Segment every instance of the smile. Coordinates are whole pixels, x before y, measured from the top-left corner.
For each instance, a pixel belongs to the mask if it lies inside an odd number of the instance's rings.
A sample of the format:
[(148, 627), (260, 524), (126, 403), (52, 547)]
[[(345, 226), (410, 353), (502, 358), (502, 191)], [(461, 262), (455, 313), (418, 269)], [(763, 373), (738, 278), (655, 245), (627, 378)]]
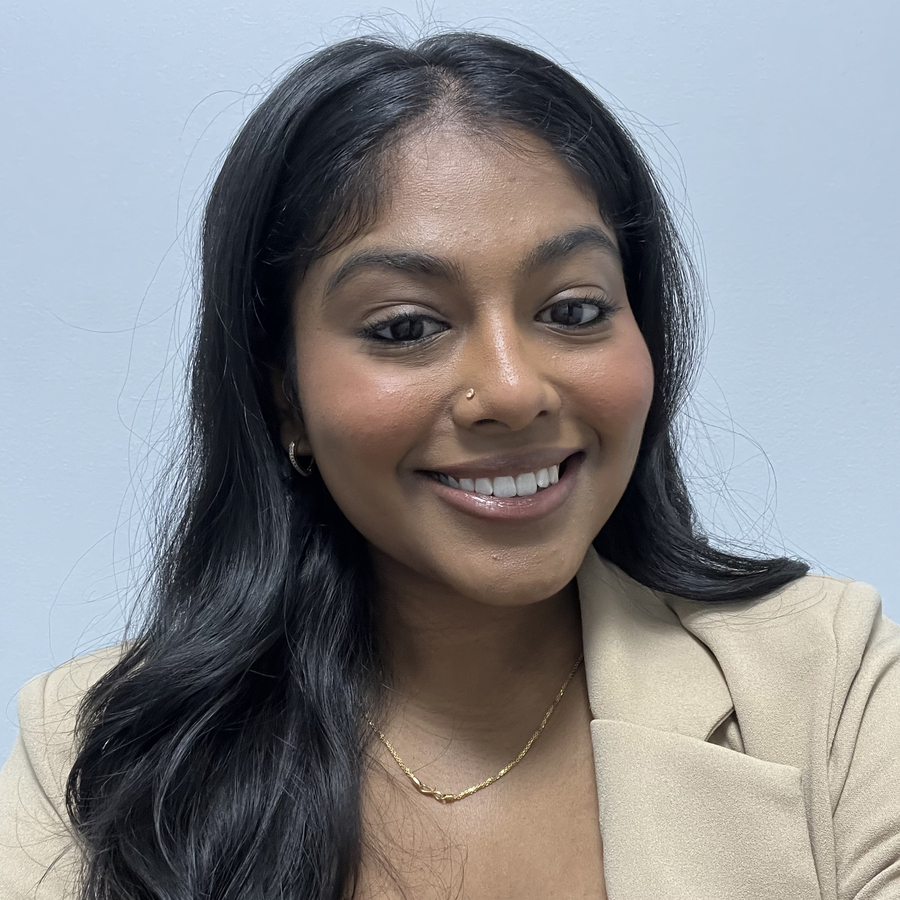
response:
[(500, 498), (510, 498), (518, 496), (530, 496), (559, 482), (560, 465), (552, 466), (516, 475), (503, 475), (492, 478), (485, 477), (456, 479), (452, 476), (437, 472), (432, 474), (440, 483), (452, 488), (485, 496), (494, 496)]
[(491, 477), (481, 474), (476, 477), (467, 477), (464, 469), (456, 471), (455, 475), (437, 471), (420, 471), (426, 482), (441, 500), (459, 511), (479, 518), (526, 521), (543, 518), (563, 506), (574, 491), (584, 458), (584, 452), (575, 452), (559, 463), (515, 475), (505, 474)]

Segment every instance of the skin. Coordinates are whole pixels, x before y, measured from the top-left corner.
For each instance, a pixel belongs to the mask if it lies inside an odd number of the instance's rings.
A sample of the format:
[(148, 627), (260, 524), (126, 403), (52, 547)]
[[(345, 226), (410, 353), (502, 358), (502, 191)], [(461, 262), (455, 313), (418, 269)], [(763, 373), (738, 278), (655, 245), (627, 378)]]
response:
[[(614, 233), (597, 211), (597, 203), (541, 141), (513, 132), (514, 147), (446, 125), (409, 136), (395, 155), (389, 198), (372, 228), (312, 265), (295, 294), (295, 331), (299, 409), (280, 396), (283, 443), (297, 442), (297, 454), (314, 455), (319, 473), (341, 509), (368, 542), (377, 574), (380, 637), (391, 675), (389, 702), (378, 724), (423, 781), (444, 790), (461, 790), (497, 771), (520, 752), (581, 652), (581, 627), (574, 577), (590, 544), (620, 499), (634, 466), (653, 390), (652, 362), (629, 305)], [(385, 827), (414, 805), (437, 845), (464, 834), (468, 848), (466, 896), (551, 896), (525, 864), (536, 840), (545, 849), (562, 797), (570, 797), (557, 831), (565, 839), (556, 856), (584, 860), (596, 847), (596, 797), (584, 801), (584, 777), (593, 778), (587, 698), (582, 667), (535, 747), (508, 778), (459, 803), (443, 807), (415, 793), (381, 745), (384, 767), (367, 794), (368, 819)], [(584, 453), (572, 492), (561, 507), (536, 520), (504, 521), (476, 517), (445, 503), (423, 470), (441, 470), (495, 454), (566, 447)], [(420, 251), (441, 259), (458, 273), (454, 279), (377, 267), (361, 268), (328, 292), (329, 280), (354, 253), (375, 250)], [(521, 264), (540, 242), (588, 225), (608, 236), (610, 250), (592, 242), (524, 276)], [(403, 313), (434, 334), (410, 345), (389, 344), (361, 336), (364, 329), (378, 323), (382, 337), (399, 334), (384, 322)], [(550, 320), (555, 303), (584, 299), (575, 316), (595, 320), (578, 331)], [(531, 820), (543, 801), (542, 827), (519, 836), (522, 859), (514, 859), (508, 838), (525, 808)], [(597, 896), (603, 869), (580, 872), (566, 896)]]

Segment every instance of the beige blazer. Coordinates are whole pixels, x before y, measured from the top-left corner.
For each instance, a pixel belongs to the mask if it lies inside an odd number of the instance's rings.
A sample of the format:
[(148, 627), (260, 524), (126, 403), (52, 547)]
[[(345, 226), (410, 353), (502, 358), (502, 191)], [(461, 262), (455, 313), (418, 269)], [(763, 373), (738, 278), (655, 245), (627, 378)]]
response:
[[(637, 584), (591, 550), (578, 574), (596, 775), (599, 808), (608, 894), (611, 900), (894, 900), (900, 899), (900, 627), (882, 616), (879, 595), (867, 585), (810, 575), (756, 603), (699, 603), (656, 593)], [(78, 852), (65, 824), (63, 788), (71, 758), (73, 710), (84, 690), (116, 657), (115, 649), (75, 660), (28, 683), (19, 698), (20, 736), (0, 778), (0, 898), (75, 898)]]

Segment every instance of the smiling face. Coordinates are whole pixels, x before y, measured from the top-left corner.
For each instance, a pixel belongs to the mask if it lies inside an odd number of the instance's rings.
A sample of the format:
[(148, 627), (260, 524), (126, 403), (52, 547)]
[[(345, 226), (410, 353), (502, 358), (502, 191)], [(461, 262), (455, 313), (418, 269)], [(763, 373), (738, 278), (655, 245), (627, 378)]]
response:
[(372, 228), (312, 264), (295, 296), (296, 377), (302, 421), (285, 409), (281, 440), (315, 456), (317, 467), (336, 503), (371, 546), (376, 568), (387, 582), (418, 591), (448, 592), (495, 605), (533, 603), (559, 592), (572, 580), (589, 546), (617, 504), (631, 476), (652, 396), (653, 376), (648, 350), (630, 310), (614, 234), (597, 211), (597, 204), (542, 142), (516, 133), (517, 150), (446, 125), (408, 138), (396, 153), (388, 200)]

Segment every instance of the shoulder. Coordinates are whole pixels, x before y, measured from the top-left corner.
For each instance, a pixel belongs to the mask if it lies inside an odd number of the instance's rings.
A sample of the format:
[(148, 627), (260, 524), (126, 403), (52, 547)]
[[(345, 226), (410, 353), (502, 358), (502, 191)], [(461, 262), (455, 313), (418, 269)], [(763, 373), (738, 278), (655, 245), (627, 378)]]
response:
[[(876, 688), (881, 673), (891, 673), (900, 663), (900, 627), (883, 616), (879, 594), (868, 584), (809, 574), (754, 600), (743, 601), (697, 601), (660, 592), (639, 583), (609, 561), (590, 553), (578, 575), (587, 655), (595, 687), (593, 702), (613, 717), (658, 721), (673, 730), (698, 731), (710, 715), (731, 706), (749, 738), (757, 731), (764, 745), (803, 732), (807, 724), (819, 731), (824, 723), (833, 733), (849, 694)], [(700, 721), (684, 723), (681, 709), (701, 708)], [(622, 703), (607, 700), (612, 683), (617, 684)]]
[(672, 597), (660, 597), (678, 616), (683, 626), (711, 650), (723, 672), (740, 718), (741, 710), (748, 728), (756, 725), (769, 736), (776, 732), (819, 733), (820, 753), (840, 756), (840, 747), (852, 747), (861, 728), (871, 734), (896, 735), (888, 743), (896, 750), (900, 728), (900, 626), (883, 614), (880, 594), (869, 584), (819, 575), (808, 575), (753, 602), (705, 604)]
[(796, 674), (824, 674), (822, 663), (831, 659), (833, 675), (851, 677), (866, 657), (900, 656), (900, 626), (883, 615), (881, 598), (876, 589), (866, 583), (811, 573), (757, 600), (742, 602), (701, 602), (663, 595), (659, 598), (677, 614), (683, 626), (707, 643), (712, 642), (726, 655), (731, 652), (769, 657), (771, 664), (778, 668), (780, 664), (799, 667)]
[[(895, 897), (900, 887), (900, 637), (900, 626), (883, 614), (879, 593), (868, 584), (810, 576), (760, 601), (750, 621), (769, 623), (746, 631), (747, 647), (754, 661), (753, 671), (745, 670), (740, 677), (746, 695), (758, 684), (771, 703), (751, 709), (747, 719), (758, 734), (776, 734), (779, 748), (796, 746), (796, 764), (802, 771), (810, 792), (820, 794), (820, 801), (810, 800), (812, 819), (819, 818), (822, 834), (830, 832), (839, 897)], [(737, 671), (742, 668), (730, 659), (725, 662)]]
[(118, 645), (70, 660), (50, 672), (39, 675), (32, 679), (21, 689), (18, 699), (18, 711), (20, 735), (36, 775), (41, 781), (52, 787), (58, 796), (64, 794), (65, 782), (74, 757), (75, 727), (81, 702), (89, 688), (121, 658), (124, 645)]
[(76, 755), (76, 730), (78, 711), (86, 692), (121, 656), (123, 647), (114, 647), (69, 661), (51, 672), (36, 676), (21, 689), (18, 700), (19, 732), (11, 754), (0, 772), (0, 897), (74, 897), (73, 879), (77, 877), (78, 868), (74, 837), (66, 810), (65, 796), (67, 779)]
[(90, 687), (121, 659), (125, 645), (117, 645), (74, 658), (49, 671), (34, 677), (19, 692), (18, 706), (21, 724), (23, 715), (27, 721), (34, 718), (49, 724), (62, 724), (74, 715), (81, 700)]
[(32, 678), (21, 690), (18, 698), (19, 740), (33, 778), (41, 784), (48, 797), (61, 812), (64, 806), (65, 784), (75, 756), (75, 735), (78, 713), (82, 700), (89, 688), (120, 659), (124, 647), (120, 645), (73, 659), (51, 671)]
[[(833, 680), (848, 687), (860, 665), (900, 659), (900, 626), (883, 615), (881, 597), (871, 584), (811, 573), (767, 594), (748, 601), (698, 601), (661, 592), (639, 583), (610, 562), (590, 553), (579, 575), (579, 589), (583, 588), (583, 613), (592, 637), (601, 642), (612, 622), (624, 622), (620, 630), (634, 642), (648, 640), (647, 633), (662, 634), (684, 630), (709, 649), (723, 669), (743, 669), (754, 672), (757, 682), (780, 678), (795, 682)], [(685, 642), (673, 639), (679, 648)]]
[(792, 683), (827, 680), (833, 683), (837, 696), (848, 693), (864, 671), (896, 665), (900, 660), (900, 626), (883, 615), (881, 597), (874, 587), (865, 583), (815, 574), (810, 574), (754, 601), (737, 603), (703, 603), (668, 597), (665, 602), (678, 614), (683, 626), (716, 649), (716, 656), (727, 663), (734, 657), (755, 668), (760, 676), (791, 678)]

